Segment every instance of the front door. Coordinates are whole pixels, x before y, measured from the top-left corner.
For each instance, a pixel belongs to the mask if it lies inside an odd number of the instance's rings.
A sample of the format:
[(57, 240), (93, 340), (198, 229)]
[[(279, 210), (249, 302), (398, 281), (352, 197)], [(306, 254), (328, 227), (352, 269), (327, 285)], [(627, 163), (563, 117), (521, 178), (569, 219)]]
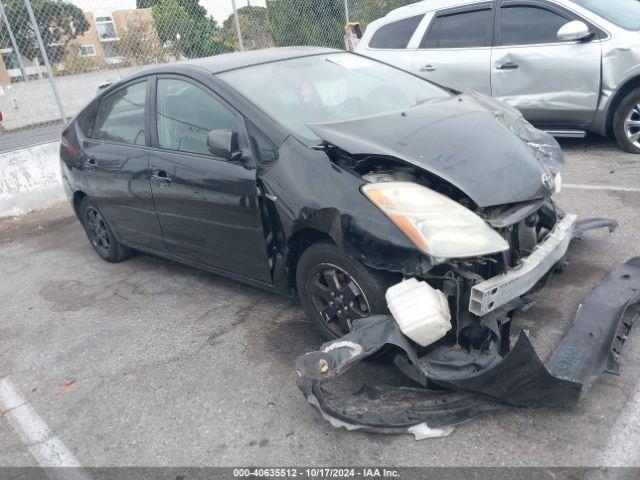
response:
[(149, 80), (145, 78), (128, 84), (105, 97), (102, 101), (94, 130), (93, 139), (86, 141), (84, 148), (86, 156), (84, 160), (83, 170), (90, 188), (87, 192), (115, 231), (119, 239), (143, 247), (163, 251), (165, 247), (154, 205), (149, 178), (149, 156), (147, 124), (145, 116), (146, 102)]
[(438, 84), (461, 91), (474, 90), (491, 95), (490, 75), (491, 45), (495, 10), (492, 3), (482, 3), (440, 11), (435, 14), (412, 58), (412, 72)]
[(497, 16), (496, 29), (496, 44), (492, 52), (492, 96), (520, 110), (528, 120), (539, 125), (566, 125), (571, 126), (591, 123), (596, 110), (600, 91), (601, 47), (599, 38), (584, 42), (563, 42), (558, 39), (558, 30), (567, 23), (574, 20), (582, 20), (569, 11), (543, 1), (504, 0)]
[[(154, 145), (150, 152), (151, 183), (157, 213), (168, 250), (174, 255), (264, 282), (270, 282), (270, 276), (263, 225), (258, 202), (256, 168), (252, 162), (241, 117), (205, 87), (184, 77), (174, 76), (161, 76), (157, 78), (155, 101), (155, 123), (158, 127)], [(245, 157), (233, 162), (213, 156), (208, 150), (207, 139), (209, 131), (223, 128), (237, 133)]]

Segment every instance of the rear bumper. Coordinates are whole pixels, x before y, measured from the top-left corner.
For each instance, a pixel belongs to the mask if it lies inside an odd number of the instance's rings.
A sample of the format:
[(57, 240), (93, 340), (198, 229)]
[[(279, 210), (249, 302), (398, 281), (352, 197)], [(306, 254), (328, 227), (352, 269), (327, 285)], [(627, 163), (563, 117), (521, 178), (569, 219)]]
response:
[[(516, 344), (505, 357), (475, 353), (474, 364), (483, 366), (476, 372), (436, 369), (428, 356), (420, 358), (413, 345), (402, 335), (391, 316), (369, 317), (356, 322), (351, 333), (338, 340), (324, 344), (319, 351), (309, 353), (297, 359), (298, 385), (309, 402), (315, 405), (332, 424), (350, 429), (362, 429), (382, 433), (411, 432), (418, 438), (448, 434), (450, 427), (484, 412), (514, 406), (567, 406), (579, 401), (603, 372), (618, 373), (618, 358), (623, 344), (634, 323), (640, 316), (640, 256), (613, 270), (606, 278), (586, 299), (576, 314), (571, 326), (546, 363), (541, 360), (530, 341), (526, 331), (521, 334)], [(324, 387), (325, 382), (340, 376), (355, 364), (390, 344), (399, 347), (405, 354), (396, 356), (396, 365), (418, 383), (436, 385), (453, 392), (451, 399), (442, 393), (420, 388), (394, 388), (366, 387), (355, 394), (333, 393)], [(457, 355), (452, 349), (448, 355)]]

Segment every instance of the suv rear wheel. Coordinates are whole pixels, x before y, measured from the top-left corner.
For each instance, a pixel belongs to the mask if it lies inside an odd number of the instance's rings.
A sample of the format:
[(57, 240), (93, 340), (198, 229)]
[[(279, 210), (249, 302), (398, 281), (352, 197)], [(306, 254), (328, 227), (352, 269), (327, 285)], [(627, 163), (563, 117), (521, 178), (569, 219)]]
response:
[(627, 95), (622, 101), (614, 115), (613, 128), (615, 137), (619, 145), (626, 151), (631, 153), (640, 154), (640, 89), (636, 89)]
[(326, 339), (331, 340), (341, 337), (350, 331), (354, 320), (374, 314), (383, 314), (388, 312), (385, 297), (386, 290), (392, 283), (384, 274), (369, 269), (356, 260), (348, 256), (331, 243), (316, 243), (304, 251), (298, 262), (296, 272), (296, 283), (298, 294), (305, 312)]

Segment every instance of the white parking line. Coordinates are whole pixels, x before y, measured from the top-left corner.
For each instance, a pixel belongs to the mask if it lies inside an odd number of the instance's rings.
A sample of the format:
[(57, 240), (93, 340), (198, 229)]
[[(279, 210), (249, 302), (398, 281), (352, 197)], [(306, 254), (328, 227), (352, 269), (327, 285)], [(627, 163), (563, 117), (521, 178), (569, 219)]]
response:
[(54, 472), (56, 477), (60, 478), (89, 479), (86, 473), (80, 469), (81, 465), (59, 438), (55, 436), (43, 420), (14, 385), (8, 377), (0, 378), (0, 418), (5, 417), (41, 467), (76, 467), (72, 469), (61, 469)]
[(599, 191), (609, 191), (632, 192), (636, 192), (640, 193), (640, 188), (632, 187), (624, 187), (601, 185), (572, 184), (563, 184), (563, 188), (572, 189), (592, 190)]

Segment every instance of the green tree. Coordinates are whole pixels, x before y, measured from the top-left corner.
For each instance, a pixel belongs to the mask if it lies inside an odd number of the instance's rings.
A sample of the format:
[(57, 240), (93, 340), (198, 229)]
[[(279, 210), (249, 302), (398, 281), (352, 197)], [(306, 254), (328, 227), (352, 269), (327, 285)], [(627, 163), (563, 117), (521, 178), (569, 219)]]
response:
[[(238, 18), (243, 39), (243, 47), (248, 50), (273, 47), (274, 43), (269, 32), (268, 11), (266, 7), (250, 6), (247, 6), (237, 9)], [(239, 50), (239, 42), (237, 36), (236, 24), (234, 15), (232, 13), (223, 23), (224, 38), (227, 45), (231, 46), (234, 50)]]
[(349, 0), (350, 14), (350, 21), (359, 21), (363, 29), (365, 28), (367, 24), (386, 15), (392, 10), (410, 4), (415, 3), (415, 0)]
[[(70, 3), (59, 0), (32, 0), (32, 6), (37, 23), (45, 45), (62, 44), (66, 47), (72, 40), (88, 31), (90, 26), (81, 9)], [(4, 4), (7, 17), (11, 26), (21, 53), (27, 59), (40, 58), (40, 51), (35, 38), (35, 31), (30, 20), (29, 15), (23, 0), (5, 0)], [(3, 21), (0, 27), (0, 43), (3, 48), (12, 48), (11, 41)]]
[(343, 34), (346, 20), (343, 0), (267, 0), (269, 32), (276, 46), (301, 45), (314, 45), (340, 48), (344, 48)]
[[(150, 0), (152, 14), (158, 35), (163, 43), (171, 42), (178, 56), (183, 55), (190, 58), (208, 56), (230, 51), (230, 47), (226, 46), (222, 38), (222, 30), (212, 17), (206, 17), (206, 11), (188, 10), (191, 0)], [(145, 0), (138, 0), (139, 3), (144, 1), (147, 5)]]
[[(183, 7), (187, 11), (189, 15), (195, 19), (205, 19), (207, 13), (205, 8), (199, 4), (199, 0), (176, 0), (176, 3)], [(147, 8), (151, 8), (155, 5), (161, 4), (161, 0), (136, 0), (136, 5), (138, 9)]]

